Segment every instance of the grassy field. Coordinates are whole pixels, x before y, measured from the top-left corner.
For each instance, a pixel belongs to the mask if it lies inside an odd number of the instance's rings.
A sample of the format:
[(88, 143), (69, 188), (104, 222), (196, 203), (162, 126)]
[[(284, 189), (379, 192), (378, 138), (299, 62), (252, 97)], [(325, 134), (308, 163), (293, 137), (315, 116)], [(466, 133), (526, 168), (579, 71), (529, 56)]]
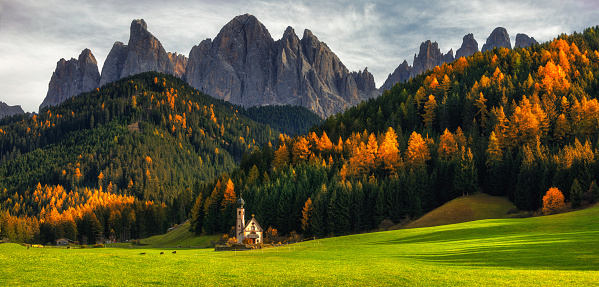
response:
[(476, 220), (487, 219), (494, 219), (507, 218), (507, 211), (515, 206), (505, 197), (492, 196), (480, 192), (475, 194), (461, 197), (454, 199), (439, 207), (407, 225), (403, 228), (410, 228), (427, 227), (467, 222)]
[(243, 252), (215, 252), (210, 249), (178, 249), (176, 254), (171, 254), (172, 249), (129, 249), (119, 248), (85, 249), (27, 248), (14, 244), (0, 244), (0, 286), (33, 286), (78, 285), (111, 286), (134, 285), (229, 285), (235, 284), (268, 286), (299, 285), (328, 286), (332, 285), (455, 286), (591, 286), (599, 284), (599, 206), (581, 211), (550, 216), (521, 219), (496, 219), (433, 227), (397, 230), (317, 240), (276, 248)]

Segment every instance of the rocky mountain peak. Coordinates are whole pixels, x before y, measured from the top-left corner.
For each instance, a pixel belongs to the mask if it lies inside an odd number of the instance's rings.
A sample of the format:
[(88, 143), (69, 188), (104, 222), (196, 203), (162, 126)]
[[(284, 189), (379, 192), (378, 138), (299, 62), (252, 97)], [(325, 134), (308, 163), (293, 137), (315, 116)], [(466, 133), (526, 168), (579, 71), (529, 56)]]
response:
[(433, 68), (444, 63), (453, 61), (453, 52), (451, 49), (447, 56), (443, 54), (438, 47), (437, 42), (431, 42), (429, 39), (420, 45), (420, 49), (418, 54), (414, 56), (413, 69), (414, 76), (420, 74), (420, 73)]
[(538, 44), (538, 42), (533, 38), (535, 37), (529, 37), (528, 35), (520, 33), (519, 32), (516, 36), (514, 48), (518, 48), (520, 47), (525, 48), (534, 45)]
[(84, 49), (77, 59), (72, 58), (68, 61), (63, 58), (58, 61), (56, 67), (49, 84), (49, 88), (46, 97), (40, 106), (40, 110), (45, 107), (57, 105), (70, 98), (84, 92), (88, 92), (98, 87), (101, 78), (98, 71), (97, 62), (95, 58), (89, 49)]
[(301, 41), (292, 27), (287, 27), (281, 39), (275, 42), (266, 28), (253, 15), (245, 14), (236, 17), (224, 26), (213, 41), (205, 40), (191, 50), (186, 70), (185, 79), (194, 87), (212, 96), (246, 106), (273, 104), (281, 104), (302, 105), (324, 117), (338, 112), (375, 94), (374, 78), (368, 71), (350, 73), (334, 53), (309, 30), (305, 30)]
[(113, 45), (104, 63), (101, 74), (101, 80), (98, 86), (102, 86), (108, 83), (115, 82), (121, 78), (120, 76), (125, 62), (127, 58), (127, 46), (121, 42), (117, 41)]
[(412, 68), (405, 59), (394, 71), (392, 74), (390, 74), (380, 89), (384, 91), (385, 90), (390, 90), (394, 84), (398, 83), (399, 82), (404, 82), (411, 78), (412, 72)]
[(78, 61), (81, 63), (88, 63), (93, 64), (97, 66), (97, 61), (91, 51), (92, 50), (85, 48), (87, 49), (84, 49), (80, 55), (79, 54)]
[(145, 21), (142, 19), (137, 19), (132, 21), (130, 28), (130, 42), (137, 42), (141, 39), (145, 37), (152, 36), (147, 29), (147, 25)]
[(7, 104), (1, 101), (0, 102), (0, 119), (1, 119), (7, 116), (11, 116), (13, 115), (20, 114), (24, 113), (20, 105), (10, 106)]
[(149, 71), (156, 71), (168, 74), (174, 74), (174, 67), (167, 53), (158, 39), (151, 34), (147, 29), (147, 25), (143, 19), (139, 20), (133, 20), (131, 26), (131, 32), (129, 42), (127, 46), (127, 56), (119, 78), (122, 78), (127, 76)]
[(463, 42), (460, 48), (456, 51), (456, 55), (455, 58), (467, 57), (479, 51), (478, 48), (478, 44), (476, 40), (474, 38), (472, 33), (469, 33), (463, 37)]
[(511, 44), (510, 40), (509, 35), (506, 29), (502, 27), (499, 27), (495, 28), (487, 39), (481, 50), (483, 52), (485, 52), (493, 49), (494, 48), (504, 47), (510, 49), (511, 49)]
[(393, 73), (389, 75), (387, 79), (380, 89), (382, 90), (391, 89), (396, 83), (405, 81), (437, 66), (454, 61), (453, 50), (452, 48), (445, 54), (442, 53), (438, 47), (438, 43), (428, 40), (420, 44), (419, 53), (414, 55), (413, 65), (409, 66), (405, 60), (395, 69)]

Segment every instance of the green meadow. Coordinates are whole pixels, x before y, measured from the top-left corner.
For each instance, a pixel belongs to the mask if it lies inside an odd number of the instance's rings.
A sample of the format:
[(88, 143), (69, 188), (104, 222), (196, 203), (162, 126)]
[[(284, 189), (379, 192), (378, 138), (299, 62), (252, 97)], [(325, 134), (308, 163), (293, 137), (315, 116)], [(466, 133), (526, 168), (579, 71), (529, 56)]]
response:
[(250, 285), (271, 286), (298, 285), (425, 286), (590, 286), (599, 284), (599, 206), (590, 209), (550, 216), (521, 219), (495, 219), (432, 227), (397, 230), (308, 241), (283, 247), (241, 252), (215, 252), (211, 249), (111, 248), (82, 249), (28, 248), (13, 244), (0, 244), (0, 286), (45, 286), (68, 285), (107, 286), (140, 285)]

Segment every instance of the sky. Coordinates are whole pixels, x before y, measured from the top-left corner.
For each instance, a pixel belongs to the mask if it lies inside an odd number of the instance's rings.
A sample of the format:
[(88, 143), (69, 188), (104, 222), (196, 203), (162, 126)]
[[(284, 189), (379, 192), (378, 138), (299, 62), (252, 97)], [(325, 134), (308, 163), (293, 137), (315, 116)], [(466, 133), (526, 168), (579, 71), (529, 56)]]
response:
[(83, 49), (89, 48), (97, 59), (100, 72), (106, 57), (115, 41), (128, 42), (130, 22), (134, 19), (145, 19), (150, 32), (158, 38), (167, 51), (188, 55), (192, 47), (207, 38), (214, 38), (223, 26), (236, 16), (250, 13), (266, 26), (274, 40), (280, 39), (287, 26), (292, 26), (300, 38), (306, 28), (332, 49), (349, 70), (356, 71), (366, 68), (374, 75), (377, 87), (383, 84), (387, 77), (405, 59), (410, 64), (421, 43), (427, 40), (436, 41), (444, 54), (452, 48), (455, 52), (461, 45), (463, 36), (472, 32), (481, 49), (493, 29), (500, 26), (507, 29), (514, 46), (516, 33), (525, 33), (540, 42), (546, 42), (563, 33), (579, 32), (588, 27), (599, 25), (599, 0), (544, 0), (540, 1), (510, 0), (433, 1), (429, 0), (410, 1), (396, 0), (372, 1), (342, 0), (327, 1), (317, 0), (197, 0), (193, 1), (131, 0), (81, 0), (75, 1), (53, 0), (0, 0), (0, 100), (11, 105), (21, 105), (25, 111), (37, 111), (47, 92), (50, 79), (59, 59), (77, 58)]

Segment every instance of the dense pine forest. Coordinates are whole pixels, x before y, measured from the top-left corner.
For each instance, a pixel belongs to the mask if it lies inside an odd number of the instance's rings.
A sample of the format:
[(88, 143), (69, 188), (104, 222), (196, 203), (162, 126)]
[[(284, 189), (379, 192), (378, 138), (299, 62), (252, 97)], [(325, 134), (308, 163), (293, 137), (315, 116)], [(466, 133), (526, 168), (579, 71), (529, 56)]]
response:
[[(195, 192), (203, 182), (211, 181), (220, 174), (234, 171), (244, 154), (260, 146), (268, 147), (280, 133), (303, 134), (314, 124), (323, 122), (318, 116), (301, 107), (281, 107), (282, 112), (273, 111), (271, 107), (245, 109), (205, 95), (192, 88), (182, 80), (159, 73), (146, 73), (130, 77), (68, 100), (59, 106), (45, 109), (34, 115), (29, 114), (11, 117), (0, 121), (0, 238), (8, 238), (13, 241), (46, 243), (62, 237), (83, 242), (93, 242), (97, 239), (111, 237), (121, 239), (139, 238), (162, 233), (170, 226), (186, 219), (196, 196)], [(265, 123), (278, 122), (277, 131)]]
[(548, 43), (527, 48), (508, 49), (502, 48), (472, 55), (438, 67), (405, 83), (400, 83), (376, 98), (329, 118), (306, 135), (291, 137), (280, 135), (275, 147), (264, 147), (243, 158), (238, 170), (221, 176), (212, 183), (199, 188), (191, 216), (195, 233), (227, 232), (234, 223), (231, 213), (236, 197), (243, 195), (248, 214), (254, 214), (263, 227), (272, 227), (282, 234), (297, 232), (309, 236), (341, 235), (375, 229), (386, 219), (396, 223), (418, 216), (454, 198), (479, 191), (508, 197), (521, 210), (535, 211), (541, 209), (543, 197), (551, 187), (556, 187), (574, 209), (584, 202), (594, 202), (599, 196), (596, 181), (599, 177), (599, 164), (595, 157), (599, 152), (599, 104), (598, 100), (599, 82), (595, 76), (599, 71), (599, 26), (571, 35), (562, 35)]

